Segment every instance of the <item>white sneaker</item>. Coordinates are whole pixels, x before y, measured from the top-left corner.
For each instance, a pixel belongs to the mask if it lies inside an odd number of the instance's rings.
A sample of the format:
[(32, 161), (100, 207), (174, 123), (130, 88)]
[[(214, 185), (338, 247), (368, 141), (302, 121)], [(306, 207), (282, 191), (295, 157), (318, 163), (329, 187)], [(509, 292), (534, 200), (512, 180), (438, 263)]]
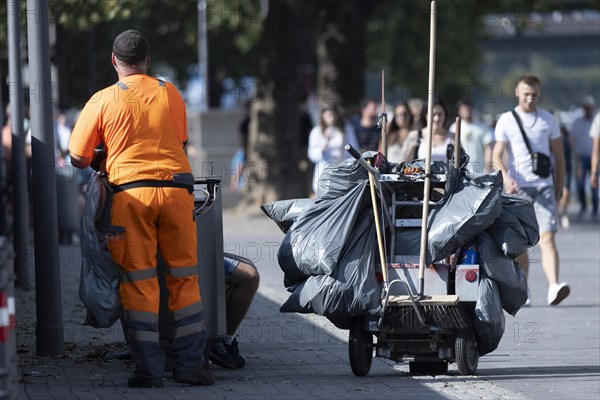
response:
[(570, 286), (565, 282), (555, 284), (549, 286), (548, 293), (548, 305), (557, 305), (563, 300), (570, 294)]
[(569, 219), (567, 215), (563, 215), (560, 219), (561, 225), (564, 229), (568, 229), (570, 227), (570, 223)]
[(529, 289), (527, 289), (527, 299), (523, 306), (524, 307), (530, 307), (531, 305), (531, 295)]

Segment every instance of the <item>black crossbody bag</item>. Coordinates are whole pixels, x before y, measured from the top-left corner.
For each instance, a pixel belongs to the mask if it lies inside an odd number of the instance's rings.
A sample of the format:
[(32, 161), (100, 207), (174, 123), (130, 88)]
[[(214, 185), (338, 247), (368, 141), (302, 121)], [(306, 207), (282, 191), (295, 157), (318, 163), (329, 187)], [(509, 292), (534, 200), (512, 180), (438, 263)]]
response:
[(532, 171), (537, 175), (543, 178), (549, 177), (551, 172), (551, 160), (549, 156), (545, 154), (538, 152), (532, 152), (531, 146), (523, 128), (521, 119), (513, 109), (511, 112), (516, 120), (522, 135), (524, 141), (532, 159)]

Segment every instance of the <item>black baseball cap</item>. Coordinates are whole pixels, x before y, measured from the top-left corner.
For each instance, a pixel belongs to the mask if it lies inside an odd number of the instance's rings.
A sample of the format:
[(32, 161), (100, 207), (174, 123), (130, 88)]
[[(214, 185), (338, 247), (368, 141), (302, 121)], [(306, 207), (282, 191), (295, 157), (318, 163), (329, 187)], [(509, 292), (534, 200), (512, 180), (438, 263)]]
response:
[(142, 60), (148, 56), (149, 52), (149, 45), (147, 39), (139, 32), (135, 30), (126, 30), (116, 37), (113, 44), (113, 51), (118, 59), (129, 64), (134, 64)]

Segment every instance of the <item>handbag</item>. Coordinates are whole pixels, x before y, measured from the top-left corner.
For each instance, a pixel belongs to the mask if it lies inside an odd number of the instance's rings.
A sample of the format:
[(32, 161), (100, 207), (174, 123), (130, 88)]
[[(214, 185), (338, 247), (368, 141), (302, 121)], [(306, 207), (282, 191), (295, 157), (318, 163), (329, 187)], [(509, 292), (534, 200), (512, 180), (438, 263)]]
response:
[(539, 152), (532, 152), (531, 146), (523, 128), (521, 120), (517, 113), (512, 109), (512, 113), (518, 125), (522, 135), (524, 141), (531, 156), (532, 162), (532, 171), (537, 175), (543, 178), (549, 177), (551, 172), (551, 160), (549, 156), (543, 153)]

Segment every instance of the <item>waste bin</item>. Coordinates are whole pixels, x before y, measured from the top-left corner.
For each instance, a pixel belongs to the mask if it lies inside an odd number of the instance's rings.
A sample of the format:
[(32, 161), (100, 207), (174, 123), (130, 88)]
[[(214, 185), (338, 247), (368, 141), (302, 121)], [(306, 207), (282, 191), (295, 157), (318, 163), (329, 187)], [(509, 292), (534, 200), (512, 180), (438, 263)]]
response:
[(0, 399), (9, 399), (14, 398), (17, 378), (17, 362), (16, 347), (15, 324), (14, 283), (13, 262), (13, 252), (11, 244), (7, 241), (5, 237), (0, 236)]
[(59, 231), (59, 238), (61, 242), (71, 243), (73, 238), (73, 234), (80, 235), (80, 222), (81, 216), (80, 191), (76, 179), (77, 170), (69, 164), (57, 169), (56, 193), (57, 191), (57, 219)]
[[(205, 326), (207, 337), (207, 345), (205, 351), (205, 362), (207, 362), (212, 338), (226, 334), (225, 305), (225, 286), (223, 256), (223, 232), (222, 211), (221, 178), (195, 178), (194, 195), (196, 212), (197, 238), (198, 271)], [(172, 359), (170, 351), (171, 342), (174, 334), (173, 322), (168, 309), (168, 291), (164, 280), (166, 267), (159, 254), (158, 270), (161, 298), (159, 316), (159, 334), (161, 346), (167, 355), (165, 368), (166, 372), (172, 370)]]

